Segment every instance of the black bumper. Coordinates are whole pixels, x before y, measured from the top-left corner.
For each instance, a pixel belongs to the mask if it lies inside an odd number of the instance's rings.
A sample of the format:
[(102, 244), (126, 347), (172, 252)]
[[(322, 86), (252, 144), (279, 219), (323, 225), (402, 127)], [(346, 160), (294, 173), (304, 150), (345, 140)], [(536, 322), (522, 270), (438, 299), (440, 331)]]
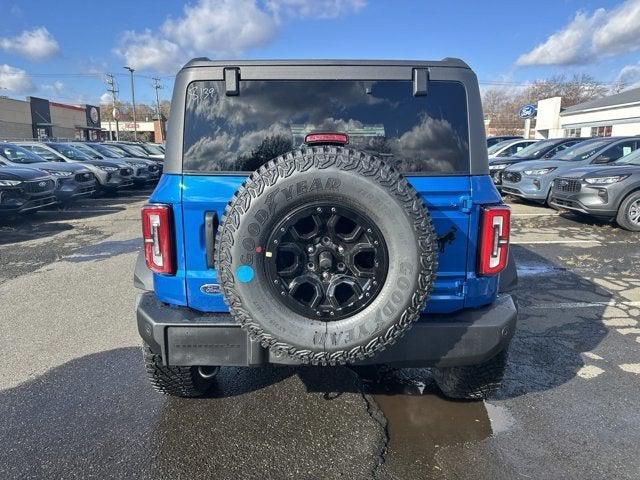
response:
[[(229, 314), (207, 314), (183, 307), (175, 307), (159, 302), (153, 292), (146, 292), (139, 295), (137, 305), (137, 318), (139, 333), (154, 353), (160, 353), (166, 365), (193, 365), (248, 366), (270, 363), (291, 364), (296, 362), (288, 358), (277, 357), (250, 339)], [(507, 347), (514, 333), (517, 319), (517, 307), (511, 295), (501, 293), (492, 305), (476, 309), (468, 309), (454, 314), (425, 316), (402, 338), (394, 345), (365, 363), (374, 364), (392, 364), (400, 366), (457, 366), (477, 364), (489, 359)]]

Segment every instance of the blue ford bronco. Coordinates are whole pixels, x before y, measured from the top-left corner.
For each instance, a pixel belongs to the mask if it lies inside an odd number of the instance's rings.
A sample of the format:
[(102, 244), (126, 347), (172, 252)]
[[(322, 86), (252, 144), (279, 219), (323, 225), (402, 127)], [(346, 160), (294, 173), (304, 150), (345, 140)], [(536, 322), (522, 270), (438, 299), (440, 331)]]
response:
[(190, 397), (206, 394), (221, 366), (258, 366), (263, 364), (360, 365), (384, 364), (393, 367), (431, 367), (442, 393), (453, 398), (482, 398), (499, 387), (507, 361), (507, 349), (516, 327), (517, 307), (510, 292), (518, 279), (508, 251), (510, 213), (490, 179), (482, 110), (476, 74), (463, 62), (454, 58), (440, 61), (213, 61), (203, 58), (190, 61), (176, 76), (163, 176), (142, 213), (144, 248), (136, 266), (134, 282), (141, 290), (136, 307), (146, 369), (154, 389), (166, 394)]

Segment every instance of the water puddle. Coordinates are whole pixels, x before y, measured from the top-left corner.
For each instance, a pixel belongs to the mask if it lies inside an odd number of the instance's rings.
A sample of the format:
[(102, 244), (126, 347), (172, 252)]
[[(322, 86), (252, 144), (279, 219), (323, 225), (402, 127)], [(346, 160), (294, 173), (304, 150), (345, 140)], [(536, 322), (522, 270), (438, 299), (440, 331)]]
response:
[(361, 375), (366, 393), (371, 394), (386, 418), (389, 440), (385, 457), (385, 467), (399, 478), (414, 478), (417, 469), (436, 474), (438, 468), (434, 459), (439, 449), (453, 445), (481, 441), (496, 433), (506, 431), (513, 426), (513, 419), (507, 410), (503, 407), (479, 401), (452, 401), (442, 397), (426, 369), (407, 369), (388, 373), (376, 378), (365, 378)]
[(92, 245), (85, 246), (76, 250), (71, 254), (65, 257), (64, 260), (75, 263), (80, 262), (95, 261), (104, 259), (119, 255), (138, 251), (142, 245), (140, 238), (133, 238), (135, 239), (112, 241), (106, 241)]
[(554, 275), (560, 273), (566, 272), (566, 268), (558, 267), (550, 264), (540, 263), (520, 264), (520, 262), (517, 266), (517, 271), (518, 275), (522, 277), (535, 276), (549, 276)]

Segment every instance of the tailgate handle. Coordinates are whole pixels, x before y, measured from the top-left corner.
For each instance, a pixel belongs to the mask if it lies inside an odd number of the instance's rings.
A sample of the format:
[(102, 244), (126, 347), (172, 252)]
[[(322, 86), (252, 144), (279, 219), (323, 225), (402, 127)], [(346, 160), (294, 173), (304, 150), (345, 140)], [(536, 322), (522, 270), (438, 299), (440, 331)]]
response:
[(427, 95), (428, 87), (429, 74), (429, 70), (424, 68), (417, 68), (413, 70), (413, 96), (422, 96)]
[(217, 212), (205, 212), (205, 238), (206, 258), (207, 268), (215, 268), (214, 254), (215, 244), (215, 239), (219, 223)]

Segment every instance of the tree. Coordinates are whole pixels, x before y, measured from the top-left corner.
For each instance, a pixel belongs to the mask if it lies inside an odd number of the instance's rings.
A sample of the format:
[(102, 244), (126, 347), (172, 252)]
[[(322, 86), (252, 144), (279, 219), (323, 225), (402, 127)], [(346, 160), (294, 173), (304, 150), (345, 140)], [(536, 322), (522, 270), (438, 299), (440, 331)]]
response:
[[(483, 105), (488, 132), (493, 135), (510, 134), (523, 134), (523, 122), (518, 116), (518, 110), (522, 105), (535, 104), (540, 100), (558, 96), (562, 98), (562, 109), (613, 93), (617, 93), (588, 74), (574, 74), (570, 79), (563, 75), (557, 75), (544, 80), (538, 80), (520, 89), (493, 88), (483, 91)], [(623, 86), (617, 86), (621, 90)]]
[(238, 163), (242, 171), (252, 171), (256, 170), (262, 165), (282, 154), (289, 152), (293, 146), (291, 138), (281, 135), (272, 135), (264, 138), (257, 148), (252, 150), (250, 156), (242, 156), (238, 158)]

